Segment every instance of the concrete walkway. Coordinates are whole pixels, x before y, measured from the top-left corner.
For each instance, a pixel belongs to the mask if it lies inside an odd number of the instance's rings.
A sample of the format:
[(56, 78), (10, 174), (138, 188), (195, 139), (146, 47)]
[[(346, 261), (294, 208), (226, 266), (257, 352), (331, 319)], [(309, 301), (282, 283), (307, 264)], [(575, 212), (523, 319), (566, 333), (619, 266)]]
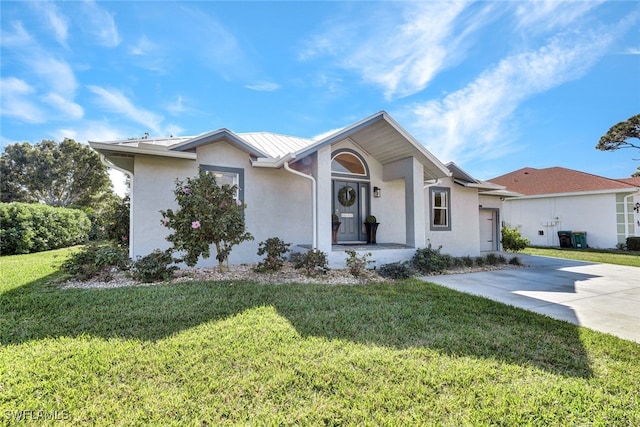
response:
[(525, 268), (461, 274), (422, 277), (423, 280), (439, 284), (456, 290), (481, 296), (602, 332), (609, 333), (622, 338), (640, 343), (640, 268), (560, 259), (519, 254), (518, 257), (529, 267)]

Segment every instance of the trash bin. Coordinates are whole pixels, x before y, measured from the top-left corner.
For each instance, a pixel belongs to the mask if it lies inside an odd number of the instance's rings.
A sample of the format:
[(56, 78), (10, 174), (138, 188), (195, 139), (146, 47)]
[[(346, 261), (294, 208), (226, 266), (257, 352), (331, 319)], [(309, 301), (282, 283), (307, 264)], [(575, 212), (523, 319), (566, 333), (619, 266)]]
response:
[(572, 232), (570, 231), (558, 231), (559, 242), (561, 248), (572, 248), (573, 246), (573, 241)]
[(585, 231), (572, 231), (573, 241), (574, 243), (574, 247), (578, 249), (586, 249), (587, 247), (587, 240), (586, 236), (587, 232)]

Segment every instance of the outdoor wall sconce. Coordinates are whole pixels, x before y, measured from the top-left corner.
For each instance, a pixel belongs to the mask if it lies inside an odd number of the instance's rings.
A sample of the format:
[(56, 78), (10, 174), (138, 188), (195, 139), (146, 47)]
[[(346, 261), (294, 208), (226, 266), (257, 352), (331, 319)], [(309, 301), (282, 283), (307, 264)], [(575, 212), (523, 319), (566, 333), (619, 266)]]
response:
[[(634, 211), (640, 213), (640, 202), (637, 202), (633, 208)], [(374, 191), (375, 193), (375, 189), (374, 187)]]
[(379, 187), (375, 186), (373, 188), (373, 196), (376, 198), (380, 198), (381, 196), (381, 189)]

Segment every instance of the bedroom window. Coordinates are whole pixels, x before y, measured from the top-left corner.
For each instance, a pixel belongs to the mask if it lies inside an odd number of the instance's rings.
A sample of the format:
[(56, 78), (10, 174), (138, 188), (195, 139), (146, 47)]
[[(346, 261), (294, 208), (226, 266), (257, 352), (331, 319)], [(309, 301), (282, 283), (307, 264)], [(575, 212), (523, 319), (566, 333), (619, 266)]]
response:
[(450, 189), (448, 188), (432, 187), (430, 194), (431, 218), (430, 230), (437, 231), (451, 230), (450, 217), (451, 219), (450, 204)]
[(219, 186), (228, 185), (232, 186), (237, 184), (238, 188), (234, 197), (236, 199), (244, 200), (244, 170), (240, 168), (232, 168), (220, 166), (201, 165), (201, 169), (209, 173), (213, 173)]

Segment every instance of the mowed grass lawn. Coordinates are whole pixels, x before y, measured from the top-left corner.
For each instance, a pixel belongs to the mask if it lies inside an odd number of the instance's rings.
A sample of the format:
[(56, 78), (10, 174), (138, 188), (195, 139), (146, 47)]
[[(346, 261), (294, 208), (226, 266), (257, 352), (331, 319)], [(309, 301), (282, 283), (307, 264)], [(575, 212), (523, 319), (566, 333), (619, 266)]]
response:
[(636, 267), (640, 267), (640, 252), (636, 251), (617, 251), (593, 249), (575, 249), (539, 247), (527, 247), (521, 252), (530, 255), (544, 256), (585, 261), (589, 262), (604, 263)]
[(63, 290), (48, 283), (69, 251), (64, 250), (0, 259), (2, 278), (0, 285), (0, 423), (23, 425), (293, 425), (577, 425), (640, 426), (640, 345), (566, 323), (417, 280), (358, 286), (301, 285), (262, 285), (245, 282), (196, 282), (97, 290)]

